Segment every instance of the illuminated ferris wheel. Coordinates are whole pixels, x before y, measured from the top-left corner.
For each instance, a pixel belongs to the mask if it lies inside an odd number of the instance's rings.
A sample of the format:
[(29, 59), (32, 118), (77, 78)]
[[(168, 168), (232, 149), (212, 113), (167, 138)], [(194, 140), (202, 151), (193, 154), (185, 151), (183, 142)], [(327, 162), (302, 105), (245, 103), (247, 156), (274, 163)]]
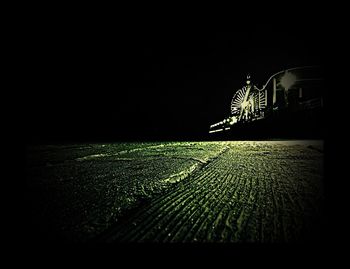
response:
[(231, 114), (237, 116), (239, 115), (241, 110), (243, 106), (243, 104), (245, 97), (247, 89), (248, 88), (244, 86), (244, 87), (236, 92), (233, 97), (231, 103)]
[(235, 93), (232, 99), (231, 104), (231, 114), (236, 117), (239, 122), (242, 119), (250, 119), (258, 117), (260, 113), (266, 106), (266, 97), (264, 92), (259, 90), (256, 86), (250, 84), (249, 76), (248, 75), (247, 85), (242, 88)]

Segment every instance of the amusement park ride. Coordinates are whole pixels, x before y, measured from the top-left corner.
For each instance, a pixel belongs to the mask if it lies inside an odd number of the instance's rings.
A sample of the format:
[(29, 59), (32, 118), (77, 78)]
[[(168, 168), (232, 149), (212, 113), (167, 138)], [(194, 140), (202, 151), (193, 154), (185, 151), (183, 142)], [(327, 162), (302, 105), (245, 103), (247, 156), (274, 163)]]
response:
[(252, 122), (275, 118), (284, 115), (291, 115), (302, 112), (322, 108), (323, 106), (323, 79), (320, 66), (303, 66), (280, 71), (274, 74), (269, 78), (264, 86), (260, 89), (252, 83), (250, 75), (247, 76), (246, 85), (234, 93), (231, 103), (230, 110), (230, 116), (221, 121), (211, 125), (209, 132), (211, 134), (220, 132), (224, 133), (233, 129), (236, 125), (245, 126)]

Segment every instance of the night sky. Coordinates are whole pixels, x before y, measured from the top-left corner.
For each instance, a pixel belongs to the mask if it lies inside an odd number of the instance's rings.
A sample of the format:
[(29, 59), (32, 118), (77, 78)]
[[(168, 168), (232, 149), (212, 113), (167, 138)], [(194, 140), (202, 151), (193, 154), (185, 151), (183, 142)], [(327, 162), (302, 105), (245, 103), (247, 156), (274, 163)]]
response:
[(260, 88), (274, 72), (288, 68), (303, 65), (325, 64), (325, 24), (317, 20), (288, 20), (283, 23), (255, 21), (243, 22), (238, 20), (224, 27), (204, 25), (198, 23), (186, 24), (147, 23), (141, 20), (125, 23), (112, 23), (107, 20), (101, 20), (97, 23), (77, 19), (68, 21), (60, 20), (46, 24), (40, 20), (37, 27), (33, 29), (29, 38), (28, 55), (29, 53), (30, 86), (25, 92), (25, 125), (27, 142), (64, 142), (138, 140), (206, 139), (209, 125), (220, 120), (229, 115), (229, 106), (234, 92), (243, 86), (247, 73)]

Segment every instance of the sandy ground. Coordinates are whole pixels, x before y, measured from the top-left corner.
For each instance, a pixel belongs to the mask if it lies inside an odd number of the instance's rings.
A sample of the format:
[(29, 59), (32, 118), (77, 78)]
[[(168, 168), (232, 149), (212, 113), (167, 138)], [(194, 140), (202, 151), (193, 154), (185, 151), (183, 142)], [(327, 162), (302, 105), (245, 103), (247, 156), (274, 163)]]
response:
[(323, 180), (323, 141), (237, 141), (235, 142), (179, 142), (157, 143), (133, 143), (45, 146), (27, 147), (27, 200), (30, 237), (48, 240), (74, 242), (98, 241), (107, 242), (274, 242), (314, 241), (322, 239), (323, 203), (324, 199)]

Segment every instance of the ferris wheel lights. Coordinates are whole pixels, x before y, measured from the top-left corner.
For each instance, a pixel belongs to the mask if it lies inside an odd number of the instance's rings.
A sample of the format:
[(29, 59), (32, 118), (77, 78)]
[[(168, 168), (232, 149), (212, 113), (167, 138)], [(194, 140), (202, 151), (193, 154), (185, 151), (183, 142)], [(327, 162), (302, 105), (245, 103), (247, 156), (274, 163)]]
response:
[(234, 115), (233, 117), (231, 117), (230, 125), (232, 125), (236, 123), (237, 123), (237, 119)]

